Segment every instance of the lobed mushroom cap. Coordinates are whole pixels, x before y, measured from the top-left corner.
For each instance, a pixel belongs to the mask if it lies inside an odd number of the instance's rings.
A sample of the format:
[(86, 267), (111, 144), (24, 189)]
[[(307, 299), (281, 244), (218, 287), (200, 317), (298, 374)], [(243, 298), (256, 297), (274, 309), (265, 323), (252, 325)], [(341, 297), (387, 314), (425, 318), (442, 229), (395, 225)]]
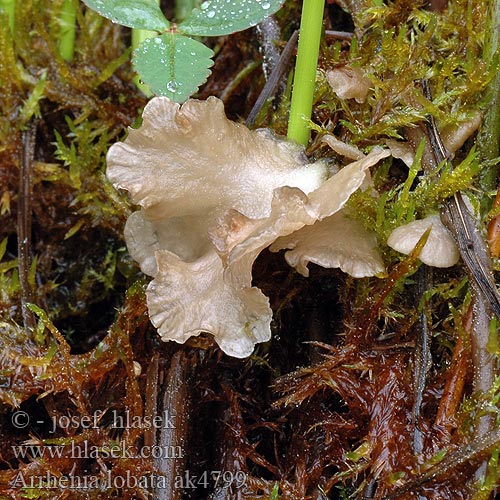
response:
[(284, 249), (291, 249), (285, 253), (286, 262), (305, 277), (309, 276), (308, 262), (312, 262), (326, 268), (338, 268), (350, 275), (359, 278), (385, 274), (385, 266), (377, 248), (377, 240), (375, 234), (365, 229), (359, 222), (349, 219), (344, 209), (343, 210), (311, 226), (307, 226), (288, 236), (279, 238), (271, 245), (270, 250), (274, 252)]
[(125, 141), (112, 145), (107, 156), (107, 177), (117, 189), (125, 189), (129, 192), (132, 202), (144, 208), (146, 218), (153, 220), (178, 216), (198, 215), (231, 207), (250, 217), (258, 218), (268, 215), (274, 188), (285, 185), (297, 187), (307, 193), (319, 187), (327, 175), (326, 166), (321, 162), (309, 165), (300, 145), (278, 140), (268, 131), (251, 131), (243, 125), (226, 119), (222, 102), (213, 96), (204, 101), (190, 99), (181, 106), (165, 97), (154, 97), (144, 108), (142, 126), (138, 129), (129, 129), (129, 134)]
[[(370, 167), (389, 154), (387, 150), (378, 149), (341, 169), (336, 175), (327, 180), (327, 166), (322, 162), (308, 164), (302, 147), (279, 139), (268, 131), (253, 131), (226, 119), (221, 101), (213, 97), (205, 101), (189, 100), (181, 106), (163, 97), (152, 98), (145, 108), (141, 128), (130, 130), (126, 140), (110, 147), (107, 174), (115, 188), (128, 190), (131, 200), (142, 208), (130, 216), (125, 227), (125, 238), (130, 254), (139, 264), (143, 272), (153, 277), (146, 291), (150, 319), (163, 339), (184, 342), (191, 336), (209, 331), (224, 352), (235, 357), (249, 356), (256, 343), (269, 340), (272, 314), (268, 300), (258, 288), (252, 287), (252, 266), (259, 253), (278, 238), (290, 235), (306, 226), (312, 229), (318, 222), (340, 211), (352, 193), (362, 185)], [(324, 229), (308, 241), (308, 256), (312, 255), (312, 246), (324, 244)], [(357, 232), (358, 238), (366, 236), (369, 247), (374, 237)], [(338, 265), (337, 261), (324, 259), (325, 265)]]

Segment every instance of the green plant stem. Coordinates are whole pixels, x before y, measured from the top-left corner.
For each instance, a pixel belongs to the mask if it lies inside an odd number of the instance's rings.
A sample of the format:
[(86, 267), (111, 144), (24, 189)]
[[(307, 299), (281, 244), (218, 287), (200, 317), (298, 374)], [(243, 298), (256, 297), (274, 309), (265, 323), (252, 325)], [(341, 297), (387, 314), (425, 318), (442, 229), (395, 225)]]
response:
[(322, 25), (324, 6), (324, 0), (304, 0), (301, 21), (297, 57), (295, 71), (288, 128), (288, 138), (307, 146), (310, 135), (310, 127), (309, 122), (311, 118), (320, 41), (322, 30)]
[[(132, 29), (131, 40), (131, 46), (132, 50), (137, 49), (140, 44), (145, 40), (152, 37), (156, 36), (157, 32), (153, 31), (136, 29)], [(153, 94), (149, 89), (149, 87), (140, 81), (139, 75), (135, 75), (134, 82), (140, 91), (144, 93), (147, 97), (151, 97)], [(157, 0), (158, 5), (160, 4), (160, 0)]]
[[(499, 155), (500, 147), (500, 94), (498, 90), (500, 87), (500, 73), (499, 69), (500, 57), (500, 0), (489, 0), (485, 43), (483, 53), (483, 59), (487, 64), (489, 69), (495, 68), (495, 75), (489, 84), (485, 94), (484, 105), (485, 113), (483, 122), (478, 135), (477, 144), (479, 155), (482, 160), (490, 160), (494, 159)], [(486, 169), (481, 176), (481, 184), (484, 190), (489, 190), (494, 189), (496, 182), (496, 175), (497, 167), (493, 166)]]
[[(134, 50), (145, 40), (152, 37), (156, 36), (157, 32), (153, 31), (134, 29), (132, 29), (132, 35), (131, 42), (132, 50)], [(140, 81), (139, 75), (134, 75), (134, 82), (140, 91), (144, 93), (147, 97), (151, 97), (153, 94), (149, 89), (149, 87)]]
[(8, 17), (9, 27), (12, 35), (14, 33), (15, 25), (15, 10), (16, 0), (0, 0), (0, 9), (4, 11), (7, 15)]
[(59, 53), (64, 60), (68, 61), (72, 61), (74, 56), (74, 47), (76, 28), (76, 3), (72, 0), (64, 0), (59, 16), (60, 31), (58, 49)]
[(176, 0), (175, 5), (175, 18), (177, 23), (181, 22), (189, 16), (194, 8), (196, 7), (198, 2), (195, 0)]

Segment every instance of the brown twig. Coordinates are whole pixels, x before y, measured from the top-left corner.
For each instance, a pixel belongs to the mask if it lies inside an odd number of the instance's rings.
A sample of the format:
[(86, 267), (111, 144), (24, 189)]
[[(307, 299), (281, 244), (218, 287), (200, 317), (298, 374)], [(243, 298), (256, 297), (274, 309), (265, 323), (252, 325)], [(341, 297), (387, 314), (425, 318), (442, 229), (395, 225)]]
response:
[[(441, 212), (441, 220), (453, 236), (458, 246), (462, 258), (465, 264), (471, 288), (473, 315), (471, 334), (471, 346), (473, 370), (473, 387), (475, 391), (487, 392), (491, 387), (498, 372), (497, 360), (488, 350), (488, 342), (490, 334), (490, 323), (493, 312), (500, 319), (500, 298), (493, 276), (493, 268), (487, 246), (476, 225), (472, 215), (465, 204), (461, 193), (455, 193), (451, 199), (446, 202)], [(428, 122), (428, 130), (434, 155), (438, 163), (449, 161), (449, 154), (444, 147), (433, 119), (431, 116)], [(480, 419), (476, 428), (474, 441), (479, 440), (490, 434), (494, 425), (493, 415), (484, 415)], [(476, 473), (476, 479), (482, 477), (486, 471), (487, 463), (483, 461)], [(432, 98), (427, 80), (422, 82), (425, 96), (430, 100)]]
[(246, 122), (246, 127), (251, 127), (265, 103), (275, 92), (283, 75), (287, 68), (298, 40), (298, 29), (292, 35), (286, 45), (281, 54), (278, 62), (271, 73), (271, 74), (248, 116)]
[(157, 443), (157, 448), (170, 454), (155, 459), (155, 468), (163, 477), (162, 486), (154, 489), (154, 500), (180, 500), (183, 496), (183, 489), (176, 487), (175, 479), (184, 473), (188, 429), (189, 411), (189, 386), (188, 381), (189, 359), (183, 351), (177, 351), (172, 357), (165, 384), (165, 388), (161, 404), (159, 417), (163, 424), (160, 430)]
[(30, 281), (29, 274), (32, 263), (31, 242), (32, 212), (31, 208), (33, 189), (33, 165), (35, 153), (36, 134), (37, 126), (36, 122), (32, 121), (26, 130), (22, 132), (22, 150), (20, 154), (19, 187), (18, 196), (17, 219), (18, 264), (21, 296), (21, 310), (25, 329), (31, 329), (35, 327), (36, 323), (34, 315), (27, 307), (29, 303), (33, 302), (33, 291)]
[[(424, 445), (422, 433), (419, 426), (419, 421), (421, 414), (421, 409), (428, 371), (432, 362), (430, 347), (431, 332), (429, 326), (429, 320), (426, 308), (426, 304), (422, 303), (418, 318), (415, 344), (414, 359), (414, 401), (412, 411), (413, 437), (413, 448), (416, 455), (420, 454), (423, 450)], [(418, 297), (422, 298), (427, 289), (432, 278), (432, 270), (427, 266), (421, 266), (418, 272), (417, 279)]]
[[(462, 337), (459, 333), (454, 350), (450, 366), (447, 372), (448, 374), (436, 416), (434, 422), (434, 427), (443, 427), (450, 435), (452, 428), (456, 426), (454, 419), (457, 410), (462, 400), (466, 377), (463, 375), (467, 372), (468, 359)], [(463, 321), (465, 331), (470, 334), (472, 327), (472, 307), (469, 308)]]

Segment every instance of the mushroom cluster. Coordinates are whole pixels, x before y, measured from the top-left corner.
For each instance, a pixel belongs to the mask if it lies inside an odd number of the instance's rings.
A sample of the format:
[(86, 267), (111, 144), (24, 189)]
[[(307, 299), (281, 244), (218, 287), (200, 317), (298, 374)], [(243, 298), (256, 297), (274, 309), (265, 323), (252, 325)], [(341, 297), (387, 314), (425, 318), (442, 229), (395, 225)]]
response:
[(107, 159), (107, 176), (116, 189), (127, 189), (133, 203), (142, 207), (128, 218), (125, 229), (125, 239), (130, 254), (139, 264), (143, 272), (153, 278), (147, 289), (148, 308), (151, 321), (163, 339), (184, 343), (189, 337), (205, 332), (211, 333), (222, 350), (229, 355), (242, 358), (251, 354), (256, 343), (270, 340), (272, 314), (267, 297), (257, 288), (252, 286), (252, 265), (261, 251), (270, 245), (272, 251), (287, 249), (286, 260), (302, 274), (308, 276), (307, 263), (312, 262), (325, 267), (338, 267), (355, 277), (372, 276), (384, 273), (384, 264), (378, 252), (375, 236), (350, 217), (344, 206), (351, 194), (362, 186), (369, 168), (388, 155), (388, 149), (375, 148), (367, 155), (349, 164), (329, 178), (325, 162), (308, 163), (302, 147), (279, 139), (267, 130), (251, 131), (243, 125), (227, 120), (221, 100), (212, 97), (205, 101), (189, 100), (181, 106), (164, 97), (155, 97), (146, 105), (140, 129), (130, 129), (127, 139), (110, 147)]

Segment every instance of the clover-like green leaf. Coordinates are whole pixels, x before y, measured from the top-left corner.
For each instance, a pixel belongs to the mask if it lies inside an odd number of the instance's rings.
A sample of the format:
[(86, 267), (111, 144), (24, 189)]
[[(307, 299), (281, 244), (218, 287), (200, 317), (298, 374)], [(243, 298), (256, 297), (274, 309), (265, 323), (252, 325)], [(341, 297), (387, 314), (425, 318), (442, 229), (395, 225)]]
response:
[(116, 23), (133, 28), (151, 30), (162, 32), (169, 28), (170, 24), (163, 14), (160, 8), (155, 0), (82, 0), (88, 7), (96, 11), (101, 15)]
[(209, 69), (213, 64), (211, 57), (214, 55), (213, 51), (201, 43), (176, 33), (166, 33), (160, 36), (147, 39), (134, 51), (133, 63), (140, 78), (155, 94), (165, 96), (176, 102), (182, 102), (192, 95), (211, 73)]
[(179, 32), (190, 35), (205, 36), (218, 36), (225, 35), (246, 29), (257, 24), (280, 9), (285, 0), (206, 0), (201, 4), (200, 8), (193, 9), (192, 13), (185, 21), (178, 25)]

